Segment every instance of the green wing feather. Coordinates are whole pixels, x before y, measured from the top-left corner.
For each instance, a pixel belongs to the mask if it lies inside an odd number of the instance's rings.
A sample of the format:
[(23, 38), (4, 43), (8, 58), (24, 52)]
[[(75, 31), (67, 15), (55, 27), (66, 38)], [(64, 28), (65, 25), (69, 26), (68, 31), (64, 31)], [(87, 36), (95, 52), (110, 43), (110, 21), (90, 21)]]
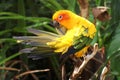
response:
[(83, 37), (77, 38), (75, 39), (73, 43), (73, 45), (75, 49), (80, 50), (86, 46), (90, 45), (90, 44), (92, 40), (91, 38), (85, 36), (81, 36)]
[[(89, 44), (93, 41), (92, 40), (89, 36), (84, 36), (82, 33), (81, 35), (74, 37), (73, 44), (74, 48), (78, 50), (80, 50), (86, 46), (91, 45)], [(85, 28), (83, 32), (83, 33), (88, 34), (88, 29), (83, 26)]]

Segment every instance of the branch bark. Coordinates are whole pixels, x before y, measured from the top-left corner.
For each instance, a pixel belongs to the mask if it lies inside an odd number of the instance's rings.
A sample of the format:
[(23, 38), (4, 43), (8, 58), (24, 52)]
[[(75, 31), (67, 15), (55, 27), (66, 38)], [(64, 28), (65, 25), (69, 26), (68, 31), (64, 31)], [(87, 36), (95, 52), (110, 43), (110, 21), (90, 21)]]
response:
[(84, 59), (83, 63), (79, 66), (78, 65), (79, 64), (76, 64), (77, 66), (74, 67), (74, 70), (69, 80), (76, 80), (83, 70), (88, 62), (95, 56), (98, 50), (98, 44), (96, 43), (95, 42), (92, 54), (85, 56)]
[(89, 14), (89, 10), (87, 9), (89, 9), (89, 5), (88, 0), (78, 0), (78, 2), (80, 6), (80, 12), (81, 10), (80, 16), (85, 17), (83, 18), (88, 18)]

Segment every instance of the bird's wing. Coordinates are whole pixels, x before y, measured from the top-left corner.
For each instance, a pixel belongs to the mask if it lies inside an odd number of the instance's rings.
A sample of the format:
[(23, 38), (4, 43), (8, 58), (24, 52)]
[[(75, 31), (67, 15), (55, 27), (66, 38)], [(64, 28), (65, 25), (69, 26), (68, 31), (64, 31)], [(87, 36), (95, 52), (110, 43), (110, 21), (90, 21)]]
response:
[(46, 36), (48, 37), (44, 36), (20, 36), (18, 37), (14, 37), (12, 38), (17, 39), (18, 42), (28, 45), (33, 46), (47, 46), (46, 43), (50, 41), (53, 41), (53, 38)]
[(36, 53), (42, 55), (40, 56), (52, 55), (50, 54), (54, 52), (54, 49), (47, 45), (47, 41), (48, 42), (54, 41), (57, 37), (58, 39), (59, 35), (54, 33), (44, 31), (40, 30), (36, 30), (36, 29), (29, 28), (28, 31), (31, 33), (35, 34), (35, 36), (20, 36), (16, 37), (18, 36), (12, 38), (17, 39), (18, 42), (25, 44), (30, 46), (30, 47), (20, 50), (20, 52), (25, 53)]
[(45, 46), (46, 45), (47, 47), (46, 43), (52, 41), (54, 41), (57, 37), (58, 39), (59, 35), (54, 33), (49, 32), (41, 30), (31, 29), (33, 28), (28, 28), (27, 30), (31, 33), (35, 34), (37, 36), (24, 36), (12, 37), (18, 40), (18, 42), (20, 42), (33, 46)]
[(54, 50), (49, 47), (31, 47), (29, 48), (25, 48), (19, 51), (19, 52), (24, 53), (29, 53), (28, 58), (32, 58), (34, 60), (40, 59), (48, 57), (52, 55), (54, 55)]
[(77, 36), (76, 34), (73, 41), (73, 44), (75, 48), (76, 49), (80, 50), (84, 47), (90, 45), (90, 44), (92, 41), (95, 35), (96, 31), (95, 25), (87, 20), (83, 18), (82, 19), (78, 25), (77, 28), (78, 28), (76, 32)]
[(90, 45), (90, 44), (92, 41), (92, 39), (88, 37), (82, 35), (79, 37), (75, 37), (73, 43), (74, 48), (78, 50), (80, 50), (85, 47), (89, 45)]

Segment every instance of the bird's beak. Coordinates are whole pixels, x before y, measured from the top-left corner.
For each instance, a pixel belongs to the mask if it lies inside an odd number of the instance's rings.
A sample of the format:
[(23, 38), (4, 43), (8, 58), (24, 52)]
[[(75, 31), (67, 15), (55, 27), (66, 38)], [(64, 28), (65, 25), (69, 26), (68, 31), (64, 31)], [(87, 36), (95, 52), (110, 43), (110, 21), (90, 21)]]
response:
[(55, 19), (53, 22), (53, 24), (55, 27), (59, 27), (60, 26), (59, 21), (58, 23)]
[(67, 29), (58, 22), (59, 21), (54, 20), (53, 23), (53, 27), (54, 25), (56, 29), (59, 34), (65, 34)]

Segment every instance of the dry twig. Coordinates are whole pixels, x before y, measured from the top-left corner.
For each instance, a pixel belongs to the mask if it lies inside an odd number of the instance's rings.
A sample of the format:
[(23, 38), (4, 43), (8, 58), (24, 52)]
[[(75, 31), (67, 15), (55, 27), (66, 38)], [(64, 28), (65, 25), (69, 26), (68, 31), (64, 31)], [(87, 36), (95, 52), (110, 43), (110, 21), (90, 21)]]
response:
[(27, 71), (16, 76), (15, 75), (15, 79), (17, 79), (25, 75), (31, 74), (32, 73), (41, 72), (45, 72), (49, 71), (49, 69), (45, 69), (43, 70), (39, 70)]
[[(24, 67), (27, 71), (31, 71), (30, 70), (26, 64), (25, 64), (20, 60), (12, 60), (8, 62), (7, 61), (6, 66), (9, 66), (8, 70), (9, 68), (10, 70), (12, 66), (13, 67), (15, 65), (19, 64)], [(32, 76), (34, 80), (39, 80), (37, 76), (35, 74), (31, 73), (31, 77)], [(5, 75), (7, 75), (8, 71), (6, 71)], [(19, 68), (19, 73), (21, 71)], [(13, 68), (12, 67), (12, 69), (13, 69)], [(19, 74), (18, 73), (18, 75), (19, 75)]]
[(92, 54), (85, 56), (84, 59), (83, 63), (79, 66), (75, 66), (74, 69), (74, 70), (69, 80), (76, 80), (77, 77), (78, 79), (78, 77), (81, 73), (88, 62), (88, 60), (89, 62), (91, 58), (92, 59), (94, 57), (98, 50), (98, 44), (96, 43), (95, 42)]
[(62, 71), (62, 80), (66, 80), (66, 76), (65, 78), (66, 74), (65, 69), (65, 64), (63, 64), (62, 67), (61, 71), (62, 69), (61, 73)]
[(14, 71), (18, 71), (19, 73), (20, 70), (15, 68), (5, 67), (0, 67), (0, 70), (5, 70)]
[(105, 66), (102, 71), (100, 78), (100, 80), (105, 80), (106, 74), (108, 72), (108, 68)]
[(88, 0), (78, 0), (78, 2), (80, 5), (80, 11), (81, 11), (80, 15), (85, 18), (88, 18), (89, 12), (88, 13), (89, 9), (88, 11), (89, 5)]
[(108, 62), (107, 66), (104, 67), (102, 71), (100, 76), (100, 80), (105, 80), (106, 76), (110, 69), (110, 62)]

